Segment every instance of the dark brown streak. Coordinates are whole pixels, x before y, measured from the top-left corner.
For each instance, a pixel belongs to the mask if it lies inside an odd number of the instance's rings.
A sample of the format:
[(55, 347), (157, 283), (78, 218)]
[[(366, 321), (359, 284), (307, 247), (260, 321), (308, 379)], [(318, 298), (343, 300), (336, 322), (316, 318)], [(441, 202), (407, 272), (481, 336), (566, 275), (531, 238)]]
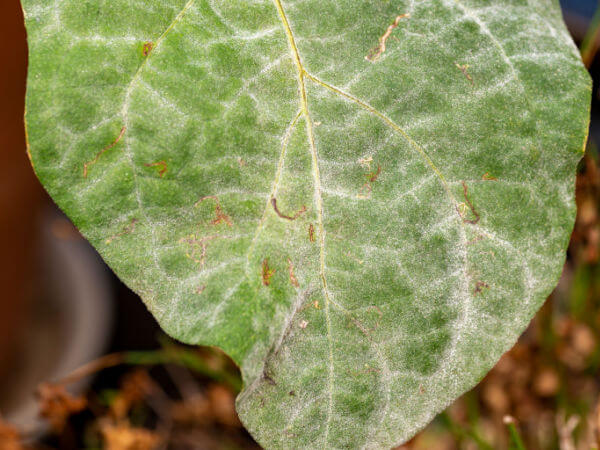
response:
[(162, 160), (157, 162), (151, 163), (145, 163), (144, 166), (147, 167), (155, 167), (159, 168), (158, 173), (161, 179), (162, 178), (168, 170), (168, 167), (166, 161)]
[(153, 49), (154, 47), (154, 43), (150, 41), (144, 43), (142, 51), (143, 55), (143, 56), (147, 57)]
[(381, 167), (379, 164), (376, 172), (373, 172), (368, 175), (368, 181), (372, 183), (376, 181), (381, 173)]
[(481, 294), (483, 291), (483, 289), (489, 289), (489, 285), (486, 283), (482, 281), (477, 281), (475, 287), (474, 291), (474, 295)]
[(88, 166), (95, 164), (104, 153), (112, 148), (117, 145), (122, 138), (127, 128), (123, 126), (118, 136), (112, 143), (105, 147), (96, 154), (95, 158), (88, 162), (84, 163), (84, 167), (83, 174), (84, 178), (87, 178), (88, 170)]
[(133, 218), (128, 225), (124, 227), (122, 231), (112, 236), (105, 241), (106, 244), (110, 244), (115, 239), (125, 235), (133, 232), (135, 228), (135, 226), (139, 219)]
[(480, 218), (479, 214), (477, 212), (468, 197), (468, 188), (465, 182), (463, 180), (462, 182), (463, 190), (465, 201), (471, 210), (473, 214), (475, 217), (475, 219), (469, 219), (463, 218), (463, 222), (471, 224), (476, 224), (479, 222)]
[(277, 201), (275, 197), (271, 198), (271, 203), (276, 214), (281, 218), (292, 221), (297, 219), (298, 218), (304, 213), (308, 210), (304, 204), (299, 211), (294, 214), (294, 216), (289, 216), (282, 213), (280, 211), (277, 206)]
[(459, 69), (472, 86), (474, 86), (474, 82), (472, 76), (467, 72), (468, 66), (469, 65), (461, 65), (456, 62), (455, 61), (455, 66)]
[(210, 223), (213, 225), (217, 225), (222, 223), (226, 223), (230, 228), (233, 224), (230, 216), (229, 216), (223, 212), (218, 196), (210, 195), (212, 196), (206, 196), (201, 198), (196, 202), (194, 206), (196, 207), (204, 201), (204, 200), (211, 199), (215, 201), (215, 212), (216, 218)]
[(299, 283), (295, 275), (294, 270), (294, 266), (290, 258), (287, 259), (288, 265), (289, 278), (291, 283), (295, 288), (299, 287)]
[(315, 230), (313, 224), (311, 224), (313, 223), (309, 224), (309, 230), (308, 228), (309, 238), (310, 242), (315, 242)]
[(410, 17), (410, 13), (406, 13), (396, 17), (394, 22), (387, 28), (385, 33), (379, 38), (379, 45), (373, 48), (365, 58), (365, 59), (369, 61), (374, 62), (385, 52), (386, 48), (386, 41), (391, 35), (394, 29), (398, 26), (401, 19)]
[(274, 275), (275, 271), (276, 270), (269, 267), (268, 258), (265, 258), (262, 263), (262, 273), (261, 271), (263, 285), (268, 286), (270, 285), (272, 276)]
[(267, 375), (266, 371), (264, 372), (263, 373), (263, 378), (270, 384), (274, 386), (278, 385), (277, 384), (275, 380), (268, 374)]

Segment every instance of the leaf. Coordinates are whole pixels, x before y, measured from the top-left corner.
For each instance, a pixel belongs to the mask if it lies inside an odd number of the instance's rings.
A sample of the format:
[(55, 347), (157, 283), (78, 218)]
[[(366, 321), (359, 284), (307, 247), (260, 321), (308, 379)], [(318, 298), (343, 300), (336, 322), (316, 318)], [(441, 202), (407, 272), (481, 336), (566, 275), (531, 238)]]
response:
[(253, 0), (137, 0), (24, 0), (30, 47), (27, 118), (31, 158), (41, 182), (124, 282), (137, 291), (167, 333), (187, 343), (220, 346), (241, 368), (245, 388), (236, 402), (241, 419), (260, 443), (270, 448), (383, 448), (404, 442), (461, 394), (475, 385), (514, 342), (558, 281), (575, 215), (574, 174), (586, 138), (591, 83), (562, 21), (558, 2), (541, 0), (490, 2), (479, 1)]

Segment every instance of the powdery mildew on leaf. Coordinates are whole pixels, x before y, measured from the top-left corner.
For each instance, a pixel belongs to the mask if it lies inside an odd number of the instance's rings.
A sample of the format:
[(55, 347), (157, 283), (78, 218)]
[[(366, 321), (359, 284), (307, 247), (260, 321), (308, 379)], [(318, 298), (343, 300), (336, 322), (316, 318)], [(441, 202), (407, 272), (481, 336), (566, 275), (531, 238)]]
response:
[(185, 342), (223, 347), (241, 367), (245, 387), (236, 404), (242, 420), (259, 442), (270, 448), (383, 448), (404, 442), (461, 393), (475, 385), (513, 343), (558, 280), (574, 218), (574, 177), (587, 129), (590, 82), (561, 19), (557, 2), (546, 0), (487, 2), (480, 0), (385, 1), (365, 0), (53, 0), (23, 0), (30, 47), (27, 117), (31, 160), (45, 187), (126, 284), (139, 293), (166, 332)]

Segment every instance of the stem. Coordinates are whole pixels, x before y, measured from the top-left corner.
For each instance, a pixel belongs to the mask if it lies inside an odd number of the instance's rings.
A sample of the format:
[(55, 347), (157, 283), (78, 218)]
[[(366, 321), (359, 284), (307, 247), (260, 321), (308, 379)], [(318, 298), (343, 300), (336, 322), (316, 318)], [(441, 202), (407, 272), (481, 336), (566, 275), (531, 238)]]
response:
[(510, 447), (518, 450), (526, 450), (525, 446), (518, 430), (516, 426), (515, 421), (511, 416), (506, 416), (503, 420), (507, 426), (509, 431), (511, 441), (513, 445)]
[(125, 363), (125, 353), (113, 353), (101, 357), (84, 365), (79, 367), (63, 378), (53, 383), (59, 385), (68, 385), (76, 382), (99, 371)]
[(480, 449), (487, 450), (493, 450), (493, 446), (486, 442), (476, 431), (472, 429), (467, 427), (463, 427), (452, 420), (452, 419), (446, 411), (439, 416), (444, 424), (455, 437), (457, 440), (470, 439), (475, 442)]
[(210, 368), (203, 359), (193, 352), (186, 349), (181, 349), (173, 346), (169, 346), (159, 350), (145, 351), (135, 351), (114, 353), (106, 355), (82, 366), (75, 370), (70, 374), (54, 383), (58, 385), (65, 385), (73, 383), (102, 370), (123, 364), (136, 365), (149, 365), (176, 364), (184, 366), (197, 373), (221, 383), (227, 384), (236, 393), (240, 391), (242, 387), (242, 382), (236, 377), (224, 371), (216, 371)]
[(186, 367), (191, 370), (214, 380), (229, 385), (236, 393), (240, 391), (242, 387), (242, 383), (239, 378), (224, 371), (216, 371), (210, 368), (202, 358), (193, 352), (186, 349), (178, 348), (174, 346), (168, 346), (159, 351), (126, 352), (126, 363), (136, 365), (146, 365), (177, 364)]

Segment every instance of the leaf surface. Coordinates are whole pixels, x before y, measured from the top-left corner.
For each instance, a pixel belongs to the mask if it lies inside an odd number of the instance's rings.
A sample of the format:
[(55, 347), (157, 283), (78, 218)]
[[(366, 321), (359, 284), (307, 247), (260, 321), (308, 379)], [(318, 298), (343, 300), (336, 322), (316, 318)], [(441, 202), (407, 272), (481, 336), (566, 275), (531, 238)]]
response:
[(408, 1), (354, 0), (23, 0), (30, 47), (27, 118), (30, 153), (35, 170), (48, 191), (124, 282), (137, 291), (167, 333), (187, 343), (220, 346), (240, 365), (245, 386), (236, 403), (241, 419), (260, 443), (269, 448), (383, 448), (403, 443), (464, 391), (474, 386), (518, 337), (559, 279), (575, 214), (574, 177), (586, 135), (591, 83), (562, 21), (558, 3), (550, 0), (509, 1), (457, 0)]

